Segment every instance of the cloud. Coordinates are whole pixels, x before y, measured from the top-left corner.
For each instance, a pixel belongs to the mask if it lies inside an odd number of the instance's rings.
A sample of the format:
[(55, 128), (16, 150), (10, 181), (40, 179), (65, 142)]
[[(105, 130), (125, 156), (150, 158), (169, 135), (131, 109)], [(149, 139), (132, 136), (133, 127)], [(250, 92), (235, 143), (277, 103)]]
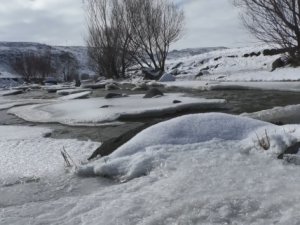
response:
[[(3, 1), (0, 6), (0, 41), (27, 41), (45, 43), (53, 45), (84, 45), (84, 40), (86, 36), (85, 17), (83, 7), (83, 0), (10, 0), (8, 1)], [(201, 47), (210, 46), (226, 46), (247, 45), (253, 40), (244, 29), (239, 20), (238, 11), (231, 5), (230, 0), (172, 0), (177, 4), (184, 9), (186, 16), (186, 26), (183, 39), (174, 44), (173, 48)]]
[(63, 45), (67, 44), (72, 45), (80, 45), (84, 44), (83, 38), (85, 34), (85, 30), (84, 26), (85, 22), (84, 14), (81, 0), (12, 0), (1, 3), (0, 9), (0, 41), (26, 41), (39, 42), (57, 45)]
[(231, 5), (231, 0), (220, 0), (216, 1), (202, 0), (193, 0), (185, 1), (177, 0), (178, 2), (185, 3), (180, 6), (184, 9), (186, 17), (186, 26), (183, 39), (179, 41), (171, 48), (181, 48), (209, 46), (240, 46), (252, 44), (254, 40), (244, 28), (240, 21), (238, 10)]

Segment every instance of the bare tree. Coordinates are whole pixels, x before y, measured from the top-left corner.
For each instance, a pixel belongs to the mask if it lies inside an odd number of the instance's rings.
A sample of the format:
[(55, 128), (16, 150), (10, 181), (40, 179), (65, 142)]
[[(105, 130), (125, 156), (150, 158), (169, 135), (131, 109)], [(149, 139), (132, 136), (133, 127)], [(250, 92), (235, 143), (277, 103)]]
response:
[(91, 59), (97, 67), (97, 72), (106, 76), (115, 78), (124, 77), (127, 68), (135, 63), (143, 67), (152, 67), (162, 75), (165, 69), (165, 63), (169, 50), (170, 44), (176, 41), (180, 38), (182, 32), (184, 16), (182, 11), (174, 4), (168, 0), (89, 0), (87, 9), (89, 36), (87, 43), (89, 50), (89, 54)]
[(50, 51), (47, 51), (40, 55), (32, 52), (23, 53), (10, 62), (11, 65), (14, 70), (18, 73), (23, 76), (26, 81), (34, 81), (41, 82), (50, 74), (55, 72), (55, 71), (51, 64), (51, 55)]
[(168, 0), (126, 0), (125, 2), (127, 11), (128, 23), (130, 27), (129, 29), (132, 36), (131, 48), (136, 62), (142, 66), (145, 65), (149, 67), (153, 67), (155, 70), (160, 72), (160, 75), (165, 71), (165, 63), (169, 50), (170, 45), (179, 39), (181, 36), (183, 28), (184, 14), (182, 10), (178, 8), (175, 4)]
[(251, 33), (255, 35), (258, 39), (267, 43), (274, 43), (280, 46), (289, 50), (288, 52), (293, 59), (297, 61), (300, 51), (300, 0), (234, 0), (235, 5), (242, 8), (243, 12), (242, 16), (244, 23)]
[(98, 73), (111, 78), (115, 78), (124, 77), (126, 68), (132, 64), (131, 58), (128, 53), (128, 45), (131, 39), (125, 27), (124, 16), (125, 11), (124, 4), (118, 0), (90, 0), (87, 4), (88, 27), (89, 35), (87, 42), (89, 49), (89, 56), (95, 66)]

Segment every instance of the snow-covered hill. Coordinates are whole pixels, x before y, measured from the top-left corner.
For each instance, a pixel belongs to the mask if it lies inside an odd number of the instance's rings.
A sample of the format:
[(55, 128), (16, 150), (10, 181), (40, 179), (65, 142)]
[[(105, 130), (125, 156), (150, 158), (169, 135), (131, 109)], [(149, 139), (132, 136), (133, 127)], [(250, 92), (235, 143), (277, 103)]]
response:
[(228, 48), (222, 47), (207, 47), (205, 48), (190, 48), (178, 50), (173, 50), (169, 52), (168, 57), (169, 60), (173, 59), (177, 59), (179, 58), (193, 56), (218, 50), (226, 49)]
[[(206, 48), (198, 48), (178, 50), (174, 50), (169, 53), (167, 64), (167, 71), (175, 75), (177, 80), (230, 81), (265, 81), (300, 80), (300, 76), (297, 69), (293, 68), (282, 68), (270, 73), (272, 64), (281, 54), (269, 55), (265, 55), (263, 50), (272, 48), (268, 46), (255, 46), (257, 47), (235, 48), (228, 49), (224, 47)], [(66, 56), (71, 57), (78, 70), (78, 74), (82, 76), (83, 74), (94, 75), (95, 73), (89, 64), (87, 52), (87, 47), (79, 46), (51, 46), (43, 44), (18, 42), (0, 42), (0, 79), (2, 83), (11, 85), (12, 79), (20, 76), (12, 67), (11, 62), (24, 54), (31, 53), (39, 55), (51, 52), (51, 62), (56, 70), (55, 76), (62, 79), (63, 74), (66, 66)], [(10, 78), (10, 81), (3, 82), (4, 78)]]
[(71, 57), (74, 62), (78, 67), (78, 75), (87, 74), (94, 74), (88, 63), (87, 51), (86, 47), (77, 46), (71, 47), (51, 46), (43, 44), (27, 42), (0, 42), (0, 78), (8, 77), (12, 77), (20, 75), (14, 70), (12, 66), (12, 62), (20, 57), (24, 54), (30, 54), (32, 53), (36, 55), (50, 54), (51, 58), (51, 64), (56, 68), (58, 77), (61, 77), (63, 68), (66, 62), (65, 57), (67, 55)]
[(281, 54), (275, 54), (273, 55), (265, 54), (265, 49), (272, 49), (268, 46), (258, 46), (254, 47), (235, 48), (227, 49), (221, 49), (193, 56), (187, 56), (168, 60), (167, 64), (169, 72), (177, 76), (177, 80), (205, 80), (209, 81), (213, 80), (224, 81), (269, 81), (300, 80), (299, 69), (295, 68), (288, 67), (276, 69), (275, 71), (271, 72), (273, 62), (281, 56)]

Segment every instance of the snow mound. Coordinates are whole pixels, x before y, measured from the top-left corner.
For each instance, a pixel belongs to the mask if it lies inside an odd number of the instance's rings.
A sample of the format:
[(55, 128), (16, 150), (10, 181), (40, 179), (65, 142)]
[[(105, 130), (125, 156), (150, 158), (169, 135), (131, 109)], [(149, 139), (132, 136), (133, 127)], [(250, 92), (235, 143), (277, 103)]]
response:
[(299, 113), (300, 109), (300, 105), (287, 105), (289, 106), (279, 107), (275, 107), (271, 109), (264, 110), (252, 113), (243, 113), (242, 116), (246, 116), (252, 118), (270, 122), (285, 123), (299, 123), (300, 121), (300, 117)]
[[(284, 130), (280, 130), (277, 126), (264, 122), (247, 118), (218, 113), (209, 113), (205, 114), (198, 114), (179, 117), (153, 126), (143, 131), (119, 148), (109, 156), (100, 159), (89, 166), (81, 169), (78, 174), (91, 172), (101, 176), (117, 177), (126, 180), (141, 176), (149, 173), (153, 167), (156, 167), (176, 152), (193, 151), (201, 151), (201, 143), (227, 141), (234, 141), (240, 145), (241, 151), (249, 153), (255, 145), (259, 149), (259, 141), (257, 137), (263, 137), (265, 130), (269, 130), (268, 137), (270, 138), (271, 146), (267, 153), (272, 156), (279, 154), (292, 143), (296, 142), (296, 138), (289, 134), (286, 134)], [(168, 151), (164, 149), (173, 149)]]

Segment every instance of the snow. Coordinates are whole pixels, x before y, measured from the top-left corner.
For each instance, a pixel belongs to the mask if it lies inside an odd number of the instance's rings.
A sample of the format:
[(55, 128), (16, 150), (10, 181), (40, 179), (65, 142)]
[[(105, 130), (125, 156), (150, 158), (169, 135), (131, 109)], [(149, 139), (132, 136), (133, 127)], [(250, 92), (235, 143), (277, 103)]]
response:
[[(11, 204), (1, 209), (0, 214), (1, 224), (89, 224), (112, 225), (119, 224), (126, 225), (137, 224), (141, 225), (172, 224), (253, 224), (261, 225), (268, 224), (297, 224), (300, 217), (300, 197), (299, 193), (300, 183), (297, 176), (300, 167), (275, 159), (275, 155), (283, 151), (285, 147), (298, 140), (300, 129), (299, 125), (278, 126), (248, 118), (217, 113), (209, 113), (184, 116), (160, 123), (145, 130), (119, 149), (109, 157), (99, 159), (90, 163), (89, 167), (95, 167), (95, 171), (99, 174), (104, 171), (104, 166), (113, 175), (126, 182), (122, 183), (116, 181), (110, 184), (100, 178), (78, 178), (75, 183), (68, 178), (65, 183), (58, 186), (51, 186), (52, 189), (62, 190), (62, 194), (53, 196), (43, 189), (47, 196), (43, 200), (29, 200), (20, 204)], [(255, 135), (261, 136), (265, 129), (269, 133), (271, 144), (270, 150), (266, 151), (258, 147)], [(18, 186), (31, 193), (33, 199), (39, 186), (45, 187), (41, 182)], [(14, 195), (23, 195), (18, 189), (14, 189)], [(30, 192), (28, 186), (35, 191)]]
[[(263, 45), (261, 46), (257, 46), (238, 48), (224, 49), (188, 57), (185, 57), (168, 60), (166, 64), (169, 68), (168, 72), (172, 71), (173, 66), (180, 64), (176, 71), (180, 74), (176, 76), (176, 80), (190, 80), (213, 81), (247, 82), (252, 81), (299, 81), (300, 77), (299, 68), (290, 68), (292, 67), (279, 68), (272, 72), (271, 71), (273, 62), (282, 55), (264, 56), (262, 53), (264, 49), (272, 49), (272, 46)], [(250, 54), (252, 53), (260, 53), (260, 56), (244, 57), (245, 54)], [(205, 74), (196, 78), (200, 71)]]
[(14, 95), (22, 93), (22, 91), (20, 90), (3, 90), (5, 91), (0, 91), (0, 96), (5, 96)]
[(38, 178), (48, 176), (57, 176), (65, 173), (63, 160), (60, 152), (64, 147), (77, 163), (86, 159), (90, 155), (93, 150), (99, 146), (99, 143), (91, 142), (84, 142), (76, 140), (56, 140), (49, 138), (43, 138), (45, 134), (51, 133), (51, 130), (47, 128), (19, 126), (0, 126), (0, 150), (1, 154), (0, 161), (0, 184), (8, 185), (13, 179), (15, 183), (20, 179), (26, 177), (36, 177)]
[(300, 105), (287, 105), (289, 106), (279, 107), (275, 107), (271, 109), (264, 110), (252, 113), (244, 113), (241, 115), (245, 116), (265, 121), (272, 122), (291, 123), (299, 123), (300, 121), (300, 117), (299, 113), (300, 109)]
[(282, 82), (278, 81), (278, 82), (274, 81), (266, 82), (233, 82), (211, 81), (189, 81), (186, 80), (182, 81), (177, 81), (168, 83), (164, 83), (167, 87), (171, 88), (175, 87), (177, 88), (188, 89), (192, 89), (204, 91), (217, 90), (221, 91), (222, 90), (265, 90), (284, 91), (288, 91), (299, 92), (300, 90), (300, 82), (295, 81), (293, 82)]
[[(69, 125), (88, 125), (92, 126), (99, 125), (103, 123), (112, 122), (121, 118), (135, 118), (142, 117), (157, 116), (178, 111), (179, 110), (195, 108), (193, 109), (208, 109), (225, 108), (225, 100), (217, 99), (207, 99), (187, 97), (182, 96), (182, 94), (166, 94), (165, 96), (157, 98), (145, 99), (144, 100), (143, 95), (132, 95), (128, 97), (111, 99), (99, 98), (81, 99), (48, 104), (24, 106), (10, 109), (9, 112), (25, 120), (33, 122), (56, 122)], [(178, 100), (182, 102), (174, 105), (173, 100)]]
[(92, 94), (92, 91), (81, 91), (77, 93), (76, 92), (72, 94), (70, 94), (66, 96), (60, 97), (59, 100), (69, 100), (83, 98), (87, 97)]
[[(134, 138), (119, 148), (109, 156), (101, 159), (99, 164), (94, 167), (94, 173), (105, 176), (122, 176), (122, 179), (128, 179), (145, 174), (150, 170), (154, 161), (161, 157), (165, 158), (169, 154), (164, 152), (163, 148), (156, 146), (192, 145), (192, 144), (205, 142), (213, 140), (241, 140), (245, 139), (250, 135), (252, 139), (254, 137), (250, 133), (254, 131), (261, 135), (260, 127), (269, 128), (270, 124), (246, 118), (215, 113), (188, 115), (173, 119), (166, 122), (155, 125), (141, 132)], [(249, 143), (254, 144), (251, 139)], [(87, 170), (91, 170), (89, 166)], [(248, 145), (246, 142), (244, 146)]]
[(74, 94), (87, 91), (91, 91), (91, 89), (73, 88), (75, 89), (66, 89), (58, 90), (56, 93), (59, 95), (67, 95)]
[[(207, 113), (182, 116), (154, 125), (141, 132), (110, 155), (82, 165), (75, 175), (65, 170), (60, 152), (64, 146), (78, 164), (86, 159), (101, 143), (73, 140), (56, 140), (42, 136), (52, 131), (46, 128), (13, 126), (0, 126), (0, 224), (58, 224), (121, 225), (194, 224), (254, 224), (258, 225), (271, 224), (298, 224), (300, 220), (300, 183), (298, 178), (299, 168), (295, 162), (300, 159), (300, 153), (290, 157), (297, 160), (293, 163), (276, 159), (285, 149), (300, 140), (300, 125), (277, 126), (260, 120), (282, 122), (288, 117), (290, 122), (299, 122), (298, 113), (300, 109), (299, 105), (280, 107), (240, 116), (236, 116), (219, 113)], [(218, 50), (199, 55), (168, 60), (167, 65), (169, 69), (181, 62), (175, 82), (163, 83), (168, 87), (192, 88), (197, 90), (252, 89), (260, 89), (286, 91), (300, 91), (300, 74), (298, 68), (282, 68), (269, 73), (272, 62), (280, 55), (272, 56), (243, 57), (244, 53), (261, 52), (264, 46), (246, 48)], [(163, 97), (143, 100), (141, 94), (117, 99), (92, 98), (83, 100), (72, 99), (79, 94), (71, 94), (64, 99), (46, 100), (12, 100), (8, 98), (0, 97), (0, 110), (16, 106), (8, 111), (27, 120), (37, 122), (58, 122), (70, 125), (93, 125), (124, 118), (137, 117), (176, 111), (183, 108), (198, 107), (203, 109), (224, 106), (224, 100), (211, 100), (187, 97), (177, 94), (167, 94)], [(270, 141), (270, 148), (266, 151), (258, 143), (267, 137)], [(205, 75), (194, 78), (206, 66), (210, 67)], [(173, 104), (173, 100), (179, 100), (183, 103)], [(39, 105), (19, 106), (34, 103)]]
[(1, 97), (0, 98), (0, 110), (8, 109), (14, 107), (27, 105), (34, 104), (40, 104), (44, 103), (44, 104), (48, 102), (54, 102), (55, 100), (36, 99), (12, 99)]
[(159, 80), (159, 82), (172, 82), (176, 80), (176, 77), (174, 75), (167, 73), (163, 75), (162, 76)]

